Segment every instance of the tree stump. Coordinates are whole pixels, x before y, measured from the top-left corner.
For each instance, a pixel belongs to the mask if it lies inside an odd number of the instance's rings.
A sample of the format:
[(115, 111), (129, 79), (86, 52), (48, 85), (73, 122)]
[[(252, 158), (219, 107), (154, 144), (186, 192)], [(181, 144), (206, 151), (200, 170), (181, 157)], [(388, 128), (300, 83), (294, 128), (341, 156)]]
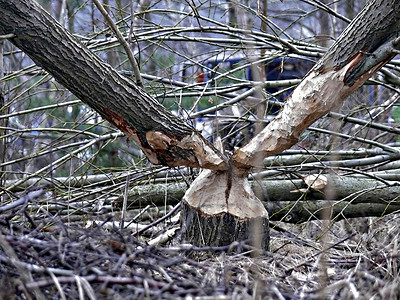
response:
[(183, 197), (182, 214), (182, 237), (188, 242), (197, 246), (225, 246), (237, 241), (244, 242), (259, 249), (269, 250), (269, 234), (268, 213), (261, 201), (256, 197), (251, 188), (247, 179), (248, 173), (238, 169), (232, 169), (234, 170), (221, 172), (222, 171), (203, 170), (192, 184)]

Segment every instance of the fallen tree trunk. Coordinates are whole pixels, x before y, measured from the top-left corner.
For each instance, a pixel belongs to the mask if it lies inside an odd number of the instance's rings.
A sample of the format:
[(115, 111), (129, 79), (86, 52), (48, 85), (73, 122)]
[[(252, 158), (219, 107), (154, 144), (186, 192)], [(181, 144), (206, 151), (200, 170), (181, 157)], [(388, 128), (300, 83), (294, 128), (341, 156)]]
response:
[(381, 217), (393, 213), (400, 213), (400, 204), (391, 204), (363, 203), (353, 204), (347, 201), (306, 200), (296, 202), (284, 201), (278, 203), (270, 202), (264, 202), (269, 213), (271, 221), (278, 221), (297, 224), (317, 219), (325, 219), (337, 221), (344, 219), (366, 217)]
[[(389, 186), (378, 180), (346, 176), (347, 177), (329, 176), (328, 180), (330, 187), (335, 189), (336, 199), (329, 201), (324, 199), (324, 191), (310, 190), (302, 179), (290, 180), (262, 180), (262, 187), (267, 192), (261, 202), (267, 210), (271, 220), (293, 223), (305, 222), (312, 219), (319, 219), (328, 216), (333, 219), (338, 220), (346, 218), (367, 217), (378, 217), (395, 212), (400, 212), (400, 186), (395, 185), (395, 181)], [(175, 182), (166, 184), (154, 184), (137, 186), (128, 192), (128, 203), (130, 207), (137, 207), (151, 203), (155, 205), (174, 204), (178, 203), (186, 193), (187, 187), (184, 183)], [(113, 203), (119, 207), (122, 200), (122, 196)], [(259, 182), (249, 181), (252, 187), (259, 185)], [(327, 208), (331, 210), (330, 214), (323, 214), (322, 211)]]

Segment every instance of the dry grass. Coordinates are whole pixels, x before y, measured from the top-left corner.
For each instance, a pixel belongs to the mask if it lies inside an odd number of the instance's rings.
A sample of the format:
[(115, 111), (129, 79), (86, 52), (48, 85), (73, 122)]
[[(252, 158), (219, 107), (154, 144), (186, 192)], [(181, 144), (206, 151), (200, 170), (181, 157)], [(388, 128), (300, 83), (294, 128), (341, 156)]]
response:
[(394, 215), (379, 219), (375, 218), (342, 221), (335, 223), (315, 221), (300, 225), (272, 224), (271, 235), (271, 251), (254, 258), (249, 249), (243, 253), (235, 253), (236, 246), (209, 249), (197, 248), (182, 244), (150, 246), (161, 233), (178, 225), (173, 221), (159, 225), (135, 238), (130, 229), (121, 230), (107, 226), (87, 226), (88, 216), (77, 218), (72, 222), (60, 217), (45, 218), (32, 217), (32, 212), (25, 209), (0, 216), (0, 299), (318, 299), (399, 299), (400, 293), (398, 242), (399, 238), (398, 217)]

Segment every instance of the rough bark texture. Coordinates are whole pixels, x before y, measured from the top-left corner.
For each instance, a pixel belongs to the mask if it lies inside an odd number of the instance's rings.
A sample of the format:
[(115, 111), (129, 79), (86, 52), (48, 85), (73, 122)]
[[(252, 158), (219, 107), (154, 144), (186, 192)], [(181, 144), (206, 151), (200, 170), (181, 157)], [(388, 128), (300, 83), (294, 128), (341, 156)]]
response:
[(243, 168), (260, 165), (264, 158), (289, 148), (297, 142), (301, 134), (315, 121), (340, 105), (353, 92), (357, 89), (371, 76), (396, 55), (393, 49), (399, 49), (400, 21), (400, 7), (397, 0), (376, 0), (369, 2), (359, 15), (355, 18), (341, 35), (336, 42), (306, 76), (290, 96), (281, 112), (260, 134), (255, 137), (246, 145), (235, 152), (233, 158), (235, 165)]
[(329, 49), (322, 60), (315, 67), (323, 70), (332, 69), (340, 69), (357, 56), (356, 63), (350, 68), (345, 78), (346, 84), (350, 86), (354, 84), (360, 76), (369, 71), (377, 65), (388, 61), (394, 56), (391, 50), (400, 45), (392, 45), (392, 41), (399, 35), (400, 25), (400, 6), (398, 0), (377, 0), (373, 1), (368, 1), (363, 9), (343, 32), (336, 42)]
[[(234, 153), (232, 162), (183, 121), (169, 113), (164, 107), (132, 82), (121, 76), (80, 43), (33, 1), (27, 0), (12, 1), (0, 0), (0, 34), (15, 34), (11, 41), (73, 93), (133, 139), (143, 150), (152, 163), (173, 166), (184, 165), (214, 169), (204, 173), (195, 181), (184, 197), (184, 231), (188, 240), (196, 244), (215, 245), (227, 244), (238, 239), (247, 239), (251, 234), (255, 240), (268, 233), (268, 213), (249, 187), (246, 169), (260, 165), (264, 157), (280, 152), (292, 146), (311, 123), (337, 106), (394, 55), (390, 49), (400, 46), (392, 41), (399, 35), (399, 14), (398, 0), (372, 0), (362, 12), (350, 25), (321, 61), (303, 80), (292, 94), (280, 115), (247, 145)], [(258, 245), (268, 248), (268, 238)]]
[(235, 241), (244, 243), (249, 246), (254, 246), (255, 242), (257, 243), (256, 247), (266, 250), (269, 250), (269, 224), (268, 217), (263, 217), (247, 219), (240, 219), (229, 213), (221, 213), (217, 215), (206, 215), (190, 206), (185, 202), (182, 203), (182, 216), (184, 216), (182, 231), (183, 233), (182, 238), (198, 246), (225, 246), (230, 244)]
[[(400, 210), (400, 186), (394, 185), (385, 185), (381, 180), (344, 176), (328, 176), (328, 186), (336, 191), (335, 199), (324, 200), (325, 190), (320, 191), (309, 189), (302, 179), (290, 180), (262, 180), (261, 185), (266, 194), (260, 200), (267, 210), (271, 221), (282, 221), (292, 223), (298, 223), (305, 222), (311, 219), (329, 217), (338, 220), (342, 219), (372, 216), (379, 217)], [(179, 202), (186, 192), (186, 184), (172, 183), (170, 184), (155, 184), (136, 187), (129, 192), (128, 199), (129, 206), (141, 206), (149, 201), (158, 205), (163, 205), (167, 200), (171, 205)], [(253, 190), (259, 188), (260, 182), (249, 181)], [(328, 206), (332, 213), (328, 215), (321, 212)], [(122, 203), (123, 196), (115, 203)], [(201, 231), (197, 231), (195, 236), (199, 236)], [(219, 234), (227, 234), (220, 231)], [(190, 220), (197, 220), (190, 217)]]
[(79, 42), (34, 1), (26, 0), (16, 1), (0, 0), (0, 34), (15, 34), (11, 41), (22, 50), (38, 65), (45, 69), (60, 83), (80, 99), (98, 112), (107, 120), (133, 139), (142, 149), (152, 163), (173, 166), (185, 165), (218, 169), (225, 169), (225, 159), (222, 154), (217, 151), (193, 128), (164, 108), (160, 103), (131, 81), (121, 75)]
[(227, 172), (222, 172), (210, 170), (203, 170), (186, 192), (183, 198), (182, 229), (183, 233), (183, 237), (191, 243), (198, 245), (214, 245), (216, 246), (227, 245), (235, 241), (249, 240), (250, 244), (258, 243), (257, 247), (268, 249), (269, 244), (268, 229), (268, 213), (260, 200), (256, 197), (249, 184), (247, 179), (248, 173), (235, 169), (231, 169)]

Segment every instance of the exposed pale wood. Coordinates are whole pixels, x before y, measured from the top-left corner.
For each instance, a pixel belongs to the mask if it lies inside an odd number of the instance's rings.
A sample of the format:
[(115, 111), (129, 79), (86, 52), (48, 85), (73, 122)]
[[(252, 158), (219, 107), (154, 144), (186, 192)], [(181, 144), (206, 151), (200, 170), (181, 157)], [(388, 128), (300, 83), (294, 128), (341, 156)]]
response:
[(280, 114), (261, 132), (246, 145), (235, 152), (233, 156), (234, 164), (243, 168), (248, 167), (259, 166), (264, 158), (289, 148), (297, 142), (301, 134), (315, 121), (343, 103), (344, 100), (387, 62), (395, 56), (394, 48), (399, 47), (396, 39), (400, 33), (400, 7), (396, 0), (375, 0), (368, 3), (363, 10), (351, 23), (341, 35), (336, 42), (305, 77), (290, 96)]
[(272, 121), (256, 136), (246, 145), (235, 152), (233, 158), (235, 165), (242, 167), (247, 167), (260, 165), (265, 157), (279, 153), (295, 144), (300, 136), (313, 122), (327, 113), (336, 105), (342, 101), (352, 91), (344, 86), (343, 81), (348, 68), (338, 71), (330, 71), (324, 74), (320, 74), (315, 71), (310, 72), (296, 88), (287, 101), (283, 109), (277, 117)]
[[(247, 169), (261, 165), (264, 157), (280, 152), (292, 146), (304, 130), (316, 120), (342, 103), (347, 96), (364, 83), (367, 79), (395, 55), (394, 48), (398, 48), (400, 9), (396, 0), (375, 0), (370, 2), (357, 18), (349, 26), (334, 45), (292, 93), (280, 115), (247, 145), (234, 153), (232, 161), (208, 142), (193, 128), (169, 112), (157, 101), (134, 83), (123, 77), (80, 43), (33, 1), (27, 0), (14, 1), (0, 0), (0, 34), (13, 34), (11, 41), (31, 57), (33, 61), (53, 75), (55, 79), (135, 141), (141, 148), (152, 163), (173, 166), (185, 165), (212, 169), (203, 172), (194, 182), (183, 198), (183, 231), (187, 239), (195, 244), (214, 245), (226, 244), (238, 239), (259, 238), (259, 234), (267, 238), (259, 244), (268, 249), (268, 213), (264, 206), (254, 194), (247, 180)], [(254, 234), (255, 227), (264, 228), (261, 232)]]
[[(251, 188), (247, 178), (248, 174), (236, 169), (232, 169), (227, 172), (222, 172), (210, 170), (203, 170), (186, 192), (182, 200), (184, 207), (182, 215), (183, 222), (182, 229), (184, 233), (184, 237), (191, 243), (198, 245), (226, 245), (238, 240), (256, 239), (261, 242), (261, 247), (267, 249), (269, 244), (268, 239), (268, 213), (261, 201), (255, 195)], [(257, 227), (262, 228), (262, 232), (256, 232)]]
[[(247, 174), (242, 174), (238, 172), (221, 172), (209, 170), (203, 170), (187, 191), (183, 199), (187, 204), (205, 214), (210, 215), (225, 213), (229, 213), (235, 216), (243, 219), (255, 217), (265, 217), (267, 213), (260, 201), (256, 197), (251, 189), (247, 179)], [(227, 185), (228, 180), (232, 180), (232, 187), (228, 190)], [(232, 178), (227, 177), (232, 176)]]

